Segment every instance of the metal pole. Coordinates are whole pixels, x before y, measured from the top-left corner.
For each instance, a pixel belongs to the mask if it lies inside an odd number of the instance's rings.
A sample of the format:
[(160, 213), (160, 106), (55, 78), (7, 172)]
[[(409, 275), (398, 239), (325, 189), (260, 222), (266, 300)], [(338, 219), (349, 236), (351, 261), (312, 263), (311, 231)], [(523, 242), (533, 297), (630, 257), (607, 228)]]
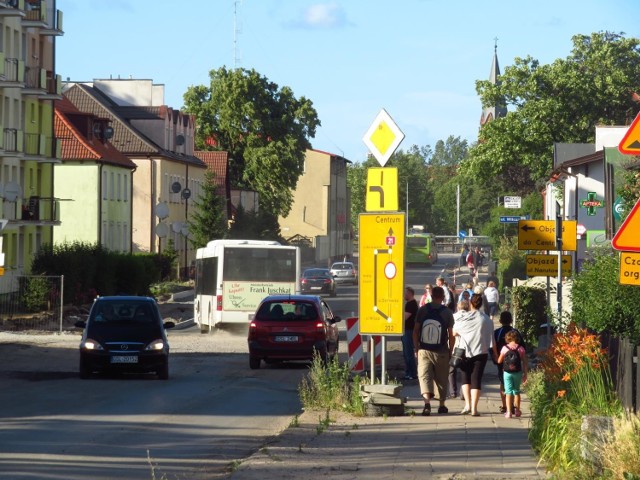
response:
[(60, 275), (60, 311), (59, 316), (60, 324), (59, 331), (60, 335), (62, 333), (63, 323), (63, 319), (64, 297), (64, 275)]
[(382, 386), (387, 384), (386, 379), (386, 336), (382, 336), (381, 339), (381, 382)]
[[(556, 220), (556, 247), (558, 252), (558, 256), (557, 288), (557, 307), (558, 321), (561, 321), (562, 313), (562, 249), (563, 245), (562, 236), (562, 216), (559, 211)], [(548, 321), (547, 334), (550, 341), (550, 327)]]
[(456, 195), (457, 210), (456, 225), (456, 233), (458, 238), (459, 238), (460, 232), (460, 186), (461, 185), (457, 184)]
[(407, 180), (406, 187), (406, 234), (408, 237), (409, 233), (409, 184)]
[(370, 383), (373, 385), (375, 382), (375, 345), (374, 338), (371, 334), (369, 337), (370, 371)]

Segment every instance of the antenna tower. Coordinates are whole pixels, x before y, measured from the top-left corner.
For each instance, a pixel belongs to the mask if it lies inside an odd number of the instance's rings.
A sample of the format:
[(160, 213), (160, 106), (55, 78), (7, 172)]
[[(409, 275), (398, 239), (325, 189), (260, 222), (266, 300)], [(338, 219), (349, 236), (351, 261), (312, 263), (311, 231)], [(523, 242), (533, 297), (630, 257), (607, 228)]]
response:
[(242, 0), (234, 0), (234, 20), (233, 43), (233, 65), (234, 69), (238, 68), (240, 61), (238, 49), (238, 36), (242, 31), (241, 25), (238, 20), (239, 9), (242, 5)]

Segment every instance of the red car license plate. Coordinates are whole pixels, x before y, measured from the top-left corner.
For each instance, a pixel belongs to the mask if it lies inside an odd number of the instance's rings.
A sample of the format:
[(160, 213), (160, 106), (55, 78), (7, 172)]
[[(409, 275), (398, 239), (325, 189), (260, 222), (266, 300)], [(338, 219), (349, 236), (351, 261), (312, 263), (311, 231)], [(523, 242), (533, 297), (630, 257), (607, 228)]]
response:
[(278, 342), (297, 342), (298, 340), (298, 336), (288, 335), (278, 335), (280, 336), (275, 336), (275, 341)]

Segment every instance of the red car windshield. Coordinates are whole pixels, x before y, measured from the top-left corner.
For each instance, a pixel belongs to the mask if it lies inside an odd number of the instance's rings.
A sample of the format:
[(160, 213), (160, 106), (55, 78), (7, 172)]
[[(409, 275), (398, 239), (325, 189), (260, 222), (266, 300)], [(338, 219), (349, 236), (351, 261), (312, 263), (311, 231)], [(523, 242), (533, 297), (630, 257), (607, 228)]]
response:
[(291, 302), (274, 302), (264, 303), (260, 308), (256, 316), (256, 320), (286, 321), (307, 320), (314, 320), (318, 318), (317, 308), (313, 303), (305, 302), (289, 301)]

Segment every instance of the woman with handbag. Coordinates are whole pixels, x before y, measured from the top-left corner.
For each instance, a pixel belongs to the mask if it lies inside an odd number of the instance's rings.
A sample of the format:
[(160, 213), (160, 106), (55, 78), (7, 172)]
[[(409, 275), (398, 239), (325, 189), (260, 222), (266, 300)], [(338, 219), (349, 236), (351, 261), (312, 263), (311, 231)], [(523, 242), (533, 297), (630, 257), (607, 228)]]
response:
[(462, 391), (464, 396), (465, 406), (461, 413), (479, 417), (477, 409), (481, 391), (481, 383), (483, 374), (493, 342), (493, 324), (487, 315), (482, 312), (482, 294), (473, 294), (470, 301), (470, 312), (463, 321), (455, 323), (453, 331), (455, 337), (460, 337), (460, 342), (466, 348), (465, 356), (466, 360), (460, 370), (462, 374)]
[[(458, 384), (458, 368), (460, 368), (465, 359), (465, 350), (460, 348), (460, 337), (457, 337), (453, 355), (450, 361), (448, 382), (449, 380), (449, 398), (457, 398), (459, 393)], [(459, 302), (457, 311), (453, 314), (454, 320), (454, 327), (459, 322), (464, 321), (464, 318), (470, 313), (469, 295), (467, 294), (467, 299), (464, 299)]]

